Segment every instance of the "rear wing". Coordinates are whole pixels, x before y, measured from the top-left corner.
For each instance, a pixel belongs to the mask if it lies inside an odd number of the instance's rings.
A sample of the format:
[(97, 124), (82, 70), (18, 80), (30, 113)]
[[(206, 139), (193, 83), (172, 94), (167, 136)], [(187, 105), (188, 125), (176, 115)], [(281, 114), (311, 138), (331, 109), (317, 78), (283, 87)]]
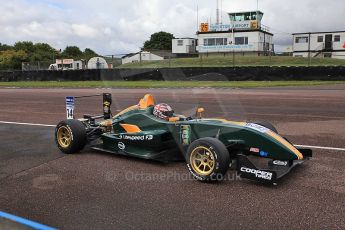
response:
[(74, 115), (75, 107), (75, 103), (76, 99), (86, 98), (93, 97), (97, 97), (102, 96), (103, 98), (103, 104), (102, 102), (103, 108), (102, 107), (103, 113), (103, 115), (96, 116), (84, 115), (84, 117), (96, 119), (102, 118), (106, 119), (110, 119), (112, 117), (111, 108), (110, 109), (112, 102), (112, 95), (109, 93), (104, 93), (102, 94), (93, 95), (85, 96), (76, 96), (78, 97), (71, 96), (67, 96), (65, 102), (66, 100), (66, 115), (67, 119), (75, 119), (75, 113)]

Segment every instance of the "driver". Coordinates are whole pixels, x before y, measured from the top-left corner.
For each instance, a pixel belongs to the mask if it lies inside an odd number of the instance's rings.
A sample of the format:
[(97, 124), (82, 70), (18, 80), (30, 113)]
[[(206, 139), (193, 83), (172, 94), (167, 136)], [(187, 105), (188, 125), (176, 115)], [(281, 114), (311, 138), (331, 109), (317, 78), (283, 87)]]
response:
[(174, 112), (171, 107), (168, 104), (162, 103), (155, 105), (153, 112), (153, 115), (157, 117), (158, 118), (168, 121), (170, 120), (168, 119), (174, 116)]

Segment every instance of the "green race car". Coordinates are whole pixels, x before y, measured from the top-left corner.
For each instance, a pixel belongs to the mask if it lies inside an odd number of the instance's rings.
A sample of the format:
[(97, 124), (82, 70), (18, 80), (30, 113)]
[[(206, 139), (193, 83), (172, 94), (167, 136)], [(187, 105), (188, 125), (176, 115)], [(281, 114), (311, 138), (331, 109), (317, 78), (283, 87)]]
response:
[[(67, 120), (61, 122), (56, 126), (55, 135), (57, 145), (61, 151), (68, 154), (80, 151), (88, 144), (95, 150), (167, 162), (168, 161), (185, 160), (188, 169), (195, 179), (202, 181), (215, 181), (222, 180), (231, 165), (236, 165), (236, 170), (241, 177), (268, 183), (276, 183), (278, 179), (284, 176), (295, 166), (312, 157), (312, 151), (308, 149), (297, 149), (286, 139), (280, 136), (275, 128), (268, 122), (257, 122), (251, 123), (230, 121), (223, 119), (212, 119), (202, 118), (203, 108), (198, 108), (194, 117), (185, 117), (181, 115), (171, 114), (168, 119), (161, 119), (153, 114), (155, 103), (152, 95), (148, 94), (143, 97), (138, 104), (130, 107), (113, 116), (110, 109), (112, 102), (111, 94), (103, 94), (103, 115), (97, 116), (84, 115), (82, 119), (74, 119), (74, 100), (79, 97), (66, 97)], [(257, 167), (263, 163), (265, 166)]]

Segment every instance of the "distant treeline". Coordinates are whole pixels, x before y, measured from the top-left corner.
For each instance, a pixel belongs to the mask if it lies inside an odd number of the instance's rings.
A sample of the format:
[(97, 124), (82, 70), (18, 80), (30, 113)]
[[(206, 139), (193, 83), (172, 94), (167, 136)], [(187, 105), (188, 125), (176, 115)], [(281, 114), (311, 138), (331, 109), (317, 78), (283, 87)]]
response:
[(17, 42), (12, 46), (0, 43), (0, 70), (17, 70), (21, 69), (22, 62), (31, 62), (29, 63), (38, 62), (49, 62), (54, 63), (56, 58), (62, 58), (81, 59), (88, 60), (91, 58), (99, 55), (91, 49), (87, 48), (82, 52), (79, 47), (75, 46), (68, 46), (63, 50), (57, 50), (52, 47), (48, 44), (44, 43), (34, 43), (30, 41), (20, 41), (22, 42)]

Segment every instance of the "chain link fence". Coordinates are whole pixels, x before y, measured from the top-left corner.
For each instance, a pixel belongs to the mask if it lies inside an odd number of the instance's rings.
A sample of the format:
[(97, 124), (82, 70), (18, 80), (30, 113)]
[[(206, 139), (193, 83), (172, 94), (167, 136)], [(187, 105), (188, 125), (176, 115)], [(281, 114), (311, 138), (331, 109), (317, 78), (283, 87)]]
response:
[[(228, 52), (209, 52), (185, 54), (172, 54), (171, 51), (165, 50), (158, 50), (142, 51), (135, 53), (125, 55), (123, 54), (105, 55), (103, 56), (108, 64), (109, 69), (116, 68), (173, 68), (196, 67), (226, 67), (230, 68), (250, 66), (268, 66), (266, 67), (276, 66), (345, 66), (345, 56), (336, 54), (332, 54), (331, 57), (324, 55), (315, 55), (314, 53), (294, 57), (291, 49), (286, 52), (275, 53), (273, 46), (269, 46), (265, 51), (259, 52), (236, 49)], [(35, 62), (23, 62), (20, 69), (10, 69), (12, 70), (31, 71), (56, 70), (56, 68), (51, 68), (56, 64), (51, 61), (37, 61)], [(78, 69), (87, 69), (87, 61), (84, 59)]]
[(22, 62), (22, 71), (31, 71), (48, 70), (49, 68), (49, 66), (53, 63), (50, 61), (38, 61), (36, 62)]

